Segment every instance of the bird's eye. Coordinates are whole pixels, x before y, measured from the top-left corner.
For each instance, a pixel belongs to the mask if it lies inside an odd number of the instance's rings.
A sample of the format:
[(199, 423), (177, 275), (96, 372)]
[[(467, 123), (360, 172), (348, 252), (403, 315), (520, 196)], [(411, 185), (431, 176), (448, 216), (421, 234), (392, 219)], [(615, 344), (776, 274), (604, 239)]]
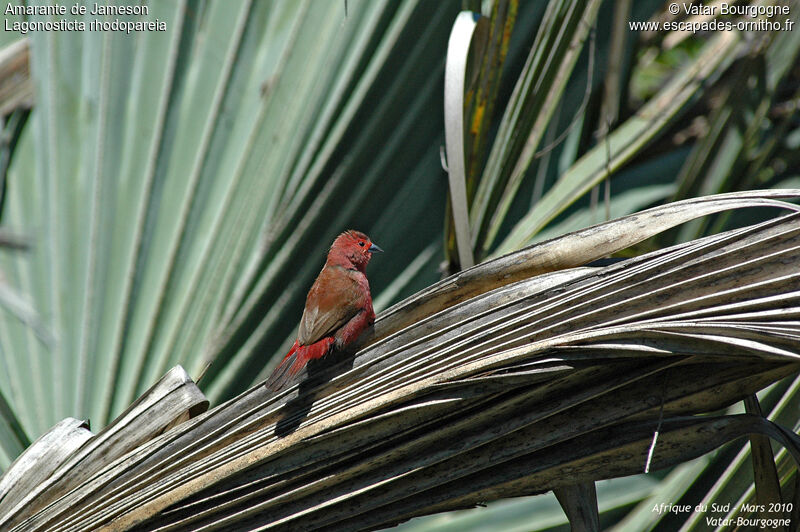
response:
[(363, 247), (365, 245), (364, 241), (359, 241), (358, 244), (359, 246)]

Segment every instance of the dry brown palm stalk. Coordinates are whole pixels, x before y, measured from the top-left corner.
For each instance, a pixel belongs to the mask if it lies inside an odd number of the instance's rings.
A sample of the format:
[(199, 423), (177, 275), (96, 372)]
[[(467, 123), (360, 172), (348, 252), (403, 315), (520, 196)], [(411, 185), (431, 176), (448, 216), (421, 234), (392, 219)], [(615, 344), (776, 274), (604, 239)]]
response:
[(5, 530), (252, 529), (374, 529), (433, 512), (470, 507), (485, 501), (552, 490), (643, 471), (655, 431), (659, 432), (650, 469), (672, 466), (748, 434), (766, 434), (800, 459), (800, 438), (757, 414), (725, 415), (718, 410), (800, 370), (800, 213), (784, 214), (770, 220), (601, 267), (578, 266), (693, 217), (733, 207), (795, 207), (777, 200), (798, 196), (800, 191), (759, 191), (679, 202), (603, 224), (474, 267), (442, 282), (384, 312), (355, 358), (317, 364), (294, 385), (275, 396), (259, 385), (230, 401), (182, 423), (183, 417), (206, 407), (195, 387), (179, 369), (96, 437), (73, 425), (56, 445), (35, 446), (30, 452), (56, 448), (69, 450), (47, 462), (51, 468), (30, 483), (37, 468), (23, 457), (6, 475), (17, 475), (15, 484), (0, 481), (0, 528)]

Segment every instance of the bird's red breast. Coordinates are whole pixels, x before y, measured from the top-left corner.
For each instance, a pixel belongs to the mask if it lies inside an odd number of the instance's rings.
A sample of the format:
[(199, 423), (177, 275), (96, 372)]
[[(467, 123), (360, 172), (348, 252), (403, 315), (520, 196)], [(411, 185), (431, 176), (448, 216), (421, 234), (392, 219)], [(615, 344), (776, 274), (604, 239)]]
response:
[(356, 314), (365, 307), (366, 300), (370, 299), (369, 285), (365, 274), (355, 270), (350, 270), (340, 266), (331, 266), (326, 264), (318, 276), (308, 294), (305, 307), (300, 324), (298, 339), (301, 345), (310, 345), (324, 337), (332, 335)]

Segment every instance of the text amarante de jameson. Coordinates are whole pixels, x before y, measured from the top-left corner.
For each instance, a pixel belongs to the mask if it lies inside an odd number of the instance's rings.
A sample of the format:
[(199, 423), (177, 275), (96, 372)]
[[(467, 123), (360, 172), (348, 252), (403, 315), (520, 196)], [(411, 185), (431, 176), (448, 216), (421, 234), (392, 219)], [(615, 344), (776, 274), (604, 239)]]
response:
[[(4, 15), (66, 15), (68, 11), (67, 6), (63, 4), (39, 5), (17, 5), (8, 3), (4, 11)], [(94, 3), (89, 13), (91, 15), (149, 15), (149, 6), (145, 5), (110, 5)], [(84, 14), (87, 12), (83, 11), (79, 13), (72, 14)]]

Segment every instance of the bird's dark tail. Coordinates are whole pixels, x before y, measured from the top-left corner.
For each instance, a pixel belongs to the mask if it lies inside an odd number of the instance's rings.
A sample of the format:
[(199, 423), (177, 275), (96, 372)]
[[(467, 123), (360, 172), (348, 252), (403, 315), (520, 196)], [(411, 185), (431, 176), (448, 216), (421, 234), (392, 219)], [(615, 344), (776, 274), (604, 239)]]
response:
[(277, 391), (282, 388), (285, 384), (297, 371), (291, 371), (294, 365), (296, 357), (296, 353), (299, 347), (299, 342), (296, 340), (290, 350), (270, 376), (265, 383), (265, 387), (271, 391)]
[(290, 350), (265, 383), (266, 388), (271, 391), (278, 391), (307, 364), (309, 360), (320, 358), (326, 355), (331, 349), (334, 342), (334, 337), (327, 337), (313, 344), (306, 346), (301, 346), (297, 339)]

